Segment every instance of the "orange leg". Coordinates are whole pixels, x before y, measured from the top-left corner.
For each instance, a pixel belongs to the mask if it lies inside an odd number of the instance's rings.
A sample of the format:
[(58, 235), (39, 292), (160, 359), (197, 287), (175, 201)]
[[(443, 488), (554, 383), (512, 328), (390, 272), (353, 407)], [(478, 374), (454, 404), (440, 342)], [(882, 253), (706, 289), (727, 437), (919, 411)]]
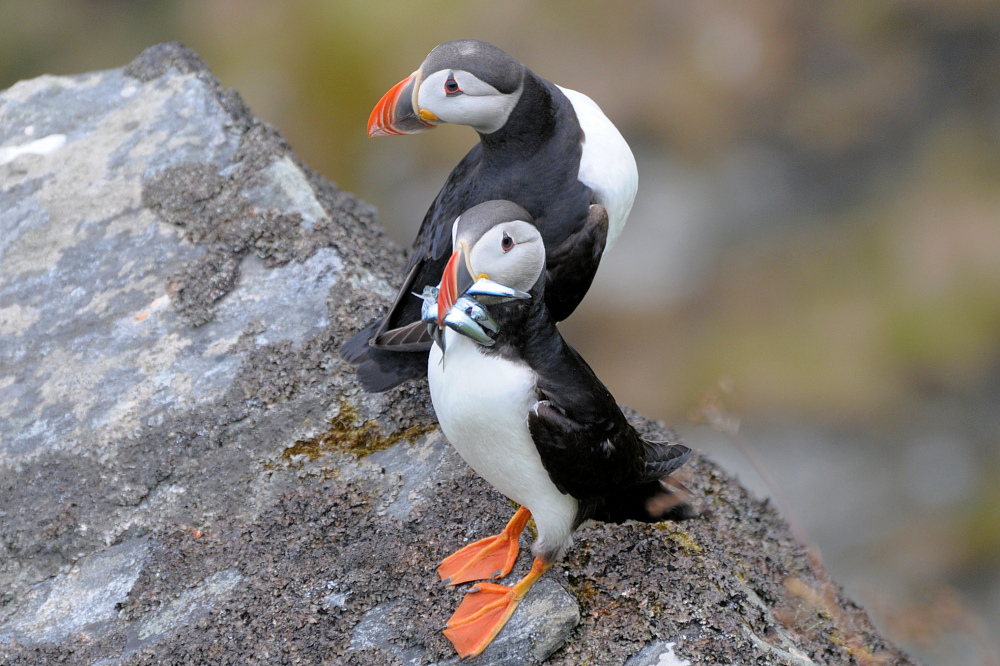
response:
[(535, 557), (532, 568), (529, 573), (512, 587), (508, 587), (491, 583), (480, 583), (471, 589), (448, 622), (444, 634), (453, 644), (460, 657), (475, 656), (481, 653), (495, 637), (511, 616), (532, 585), (553, 565)]
[(438, 568), (438, 573), (444, 584), (451, 585), (506, 576), (512, 569), (519, 553), (519, 538), (531, 515), (529, 510), (521, 506), (500, 534), (482, 539), (466, 546), (445, 559)]

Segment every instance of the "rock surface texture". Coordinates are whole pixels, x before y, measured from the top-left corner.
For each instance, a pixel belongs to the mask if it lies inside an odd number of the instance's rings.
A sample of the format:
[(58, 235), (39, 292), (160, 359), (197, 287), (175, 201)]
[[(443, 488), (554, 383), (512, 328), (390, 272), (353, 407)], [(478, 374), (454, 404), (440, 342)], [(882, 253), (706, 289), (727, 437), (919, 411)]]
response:
[[(371, 208), (301, 165), (277, 131), (253, 118), (236, 93), (223, 89), (193, 52), (161, 44), (120, 70), (21, 82), (0, 94), (0, 664), (444, 664), (458, 661), (439, 630), (461, 599), (462, 589), (438, 588), (434, 567), (455, 548), (501, 529), (514, 509), (465, 466), (436, 430), (424, 382), (379, 396), (364, 395), (336, 353), (339, 343), (387, 306), (401, 277), (405, 254), (383, 237)], [(768, 504), (755, 501), (708, 460), (695, 459), (688, 481), (705, 513), (686, 524), (591, 525), (580, 530), (571, 553), (537, 585), (492, 646), (474, 664), (758, 664), (912, 663), (876, 634), (863, 612), (843, 597)], [(673, 435), (633, 414), (637, 427), (657, 438)]]

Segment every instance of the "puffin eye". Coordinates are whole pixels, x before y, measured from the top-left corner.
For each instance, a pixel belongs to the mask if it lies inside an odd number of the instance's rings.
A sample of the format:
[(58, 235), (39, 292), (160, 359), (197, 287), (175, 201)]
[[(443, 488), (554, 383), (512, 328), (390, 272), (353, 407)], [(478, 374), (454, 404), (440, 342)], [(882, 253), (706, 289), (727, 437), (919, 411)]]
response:
[(513, 239), (504, 230), (501, 244), (501, 248), (505, 253), (510, 251), (513, 247), (515, 243)]
[(450, 75), (446, 81), (444, 87), (445, 91), (448, 96), (452, 96), (460, 94), (462, 92), (458, 84), (453, 75)]

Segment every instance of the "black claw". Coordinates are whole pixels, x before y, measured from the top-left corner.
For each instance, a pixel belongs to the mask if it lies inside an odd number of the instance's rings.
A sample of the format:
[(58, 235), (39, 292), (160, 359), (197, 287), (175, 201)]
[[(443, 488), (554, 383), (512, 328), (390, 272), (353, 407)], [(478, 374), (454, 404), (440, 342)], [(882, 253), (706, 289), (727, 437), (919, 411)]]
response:
[(438, 587), (441, 588), (451, 585), (451, 577), (449, 577), (441, 581), (441, 582)]

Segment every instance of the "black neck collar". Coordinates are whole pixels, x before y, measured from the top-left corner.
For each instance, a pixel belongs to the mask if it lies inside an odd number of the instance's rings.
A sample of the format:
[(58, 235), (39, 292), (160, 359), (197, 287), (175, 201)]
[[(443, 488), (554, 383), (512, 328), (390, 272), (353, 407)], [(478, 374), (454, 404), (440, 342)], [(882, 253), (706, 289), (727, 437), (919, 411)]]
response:
[(557, 118), (559, 107), (555, 95), (560, 92), (550, 83), (538, 77), (529, 70), (525, 70), (522, 94), (503, 127), (490, 134), (479, 134), (483, 149), (483, 161), (487, 164), (503, 153), (505, 162), (509, 163), (511, 156), (534, 154), (543, 145), (555, 135), (557, 127)]

